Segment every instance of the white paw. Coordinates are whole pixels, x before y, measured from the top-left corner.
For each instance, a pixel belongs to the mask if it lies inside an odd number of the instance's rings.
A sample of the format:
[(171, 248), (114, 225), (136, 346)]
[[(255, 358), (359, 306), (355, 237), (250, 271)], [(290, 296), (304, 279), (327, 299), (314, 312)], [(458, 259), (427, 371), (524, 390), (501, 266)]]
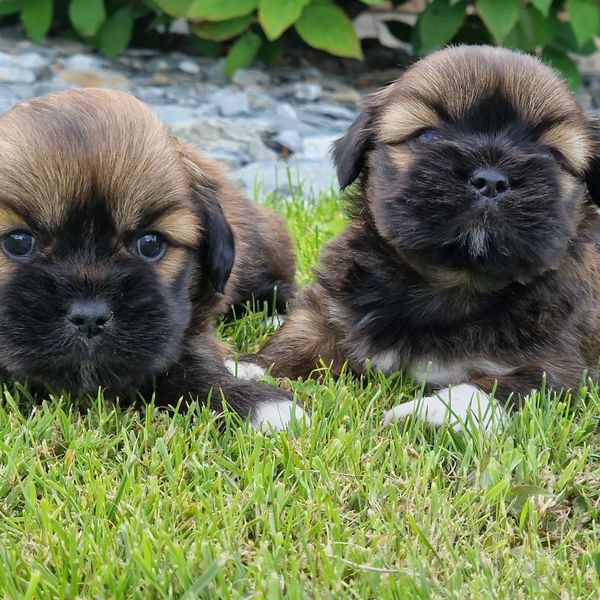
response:
[(310, 425), (311, 420), (308, 414), (299, 406), (293, 402), (288, 400), (276, 402), (266, 402), (258, 404), (252, 411), (251, 423), (253, 427), (267, 433), (285, 430), (292, 420), (302, 423), (307, 426)]
[(388, 425), (395, 421), (414, 415), (437, 427), (449, 426), (458, 431), (464, 427), (468, 428), (473, 426), (490, 431), (501, 429), (507, 420), (507, 415), (501, 405), (491, 398), (478, 387), (467, 384), (462, 384), (439, 390), (433, 395), (401, 404), (387, 411), (384, 416), (384, 424)]
[(265, 320), (267, 326), (277, 329), (279, 328), (285, 323), (286, 317), (285, 315), (274, 315), (270, 317), (267, 317)]
[(224, 362), (225, 367), (235, 376), (241, 379), (252, 381), (257, 381), (265, 374), (266, 370), (256, 364), (245, 362), (238, 362), (232, 359), (225, 359)]

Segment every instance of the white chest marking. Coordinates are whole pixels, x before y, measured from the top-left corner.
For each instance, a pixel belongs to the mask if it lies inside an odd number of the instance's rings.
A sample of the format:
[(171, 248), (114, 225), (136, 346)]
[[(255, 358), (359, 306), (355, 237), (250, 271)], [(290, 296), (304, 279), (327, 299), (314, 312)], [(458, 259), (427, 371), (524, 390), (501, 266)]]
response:
[(436, 427), (449, 426), (455, 430), (479, 428), (489, 431), (499, 431), (507, 421), (507, 414), (500, 405), (479, 388), (468, 384), (462, 384), (439, 390), (434, 395), (421, 398), (398, 405), (384, 413), (384, 424), (388, 425), (413, 415)]
[(494, 362), (493, 360), (483, 359), (473, 359), (444, 363), (437, 361), (432, 361), (422, 360), (415, 363), (410, 370), (415, 378), (420, 383), (428, 383), (434, 385), (439, 385), (458, 384), (469, 378), (474, 372), (478, 375), (497, 376), (507, 375), (513, 372), (514, 368)]

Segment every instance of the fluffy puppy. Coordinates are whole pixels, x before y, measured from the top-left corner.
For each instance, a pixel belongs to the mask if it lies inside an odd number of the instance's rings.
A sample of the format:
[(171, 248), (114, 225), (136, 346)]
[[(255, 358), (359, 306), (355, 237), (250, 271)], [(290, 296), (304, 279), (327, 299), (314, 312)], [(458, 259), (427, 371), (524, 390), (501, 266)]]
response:
[(513, 407), (541, 383), (556, 391), (577, 388), (586, 369), (595, 375), (600, 351), (600, 224), (594, 203), (600, 203), (600, 130), (580, 108), (567, 88), (551, 69), (532, 56), (490, 47), (455, 47), (439, 51), (413, 65), (398, 81), (369, 97), (355, 122), (333, 148), (341, 188), (358, 181), (350, 195), (351, 224), (325, 249), (315, 282), (303, 294), (284, 326), (255, 359), (276, 376), (307, 376), (322, 360), (338, 370), (346, 362), (359, 374), (370, 364), (388, 373), (403, 370), (429, 385), (427, 397), (397, 406), (386, 414), (386, 422), (418, 412), (433, 425), (472, 418), (484, 425), (490, 423), (490, 394)]
[(295, 410), (288, 395), (276, 388), (235, 379), (223, 365), (222, 350), (214, 334), (215, 315), (252, 297), (266, 301), (276, 294), (281, 309), (294, 290), (294, 257), (291, 240), (280, 217), (248, 201), (226, 178), (219, 164), (194, 152), (168, 132), (151, 109), (128, 94), (96, 89), (63, 92), (24, 102), (0, 117), (0, 368), (14, 377), (77, 395), (96, 392), (100, 386), (108, 394), (122, 396), (135, 389), (147, 395), (155, 392), (159, 403), (170, 404), (193, 396), (221, 411), (223, 397), (243, 418), (249, 415), (256, 426), (263, 420), (283, 427)]

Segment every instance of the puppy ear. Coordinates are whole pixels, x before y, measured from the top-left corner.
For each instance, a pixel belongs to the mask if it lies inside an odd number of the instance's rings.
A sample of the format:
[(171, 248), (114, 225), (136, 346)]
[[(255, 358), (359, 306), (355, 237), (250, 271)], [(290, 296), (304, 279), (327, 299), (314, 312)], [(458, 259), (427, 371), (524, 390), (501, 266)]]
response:
[(586, 183), (590, 197), (595, 204), (600, 206), (600, 119), (591, 118), (590, 128), (592, 140), (593, 152), (586, 174)]
[(349, 128), (345, 135), (334, 142), (333, 149), (333, 155), (339, 186), (343, 189), (353, 183), (363, 170), (366, 154), (372, 145), (372, 127), (374, 115), (374, 111), (372, 107), (366, 105)]
[(189, 148), (184, 147), (182, 153), (183, 162), (191, 177), (192, 199), (198, 208), (201, 215), (203, 232), (199, 248), (200, 260), (203, 272), (215, 290), (223, 294), (233, 267), (235, 256), (235, 247), (234, 234), (224, 214), (220, 199), (222, 183), (224, 179), (224, 174), (218, 164), (211, 160), (205, 159)]

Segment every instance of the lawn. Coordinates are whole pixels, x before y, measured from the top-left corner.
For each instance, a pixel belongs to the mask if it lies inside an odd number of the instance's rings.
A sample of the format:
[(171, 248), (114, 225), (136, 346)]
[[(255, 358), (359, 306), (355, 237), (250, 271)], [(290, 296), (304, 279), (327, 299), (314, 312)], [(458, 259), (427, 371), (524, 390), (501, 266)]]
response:
[[(143, 411), (110, 406), (100, 398), (79, 405), (51, 397), (36, 407), (23, 387), (7, 385), (0, 409), (0, 597), (15, 599), (70, 598), (377, 598), (597, 598), (600, 594), (600, 388), (582, 389), (582, 399), (535, 397), (504, 433), (492, 436), (430, 430), (414, 420), (386, 429), (381, 424), (383, 411), (416, 393), (412, 383), (399, 375), (388, 379), (376, 373), (359, 380), (346, 374), (335, 380), (325, 372), (320, 382), (274, 382), (294, 389), (311, 410), (312, 427), (268, 437), (228, 416), (225, 432), (215, 427), (215, 416), (196, 406), (170, 414), (149, 405)], [(301, 193), (292, 199), (268, 199), (289, 218), (298, 244), (300, 284), (306, 284), (322, 244), (344, 225), (341, 203), (333, 195), (304, 200)], [(242, 351), (256, 349), (272, 331), (260, 312), (220, 327), (220, 333)]]

